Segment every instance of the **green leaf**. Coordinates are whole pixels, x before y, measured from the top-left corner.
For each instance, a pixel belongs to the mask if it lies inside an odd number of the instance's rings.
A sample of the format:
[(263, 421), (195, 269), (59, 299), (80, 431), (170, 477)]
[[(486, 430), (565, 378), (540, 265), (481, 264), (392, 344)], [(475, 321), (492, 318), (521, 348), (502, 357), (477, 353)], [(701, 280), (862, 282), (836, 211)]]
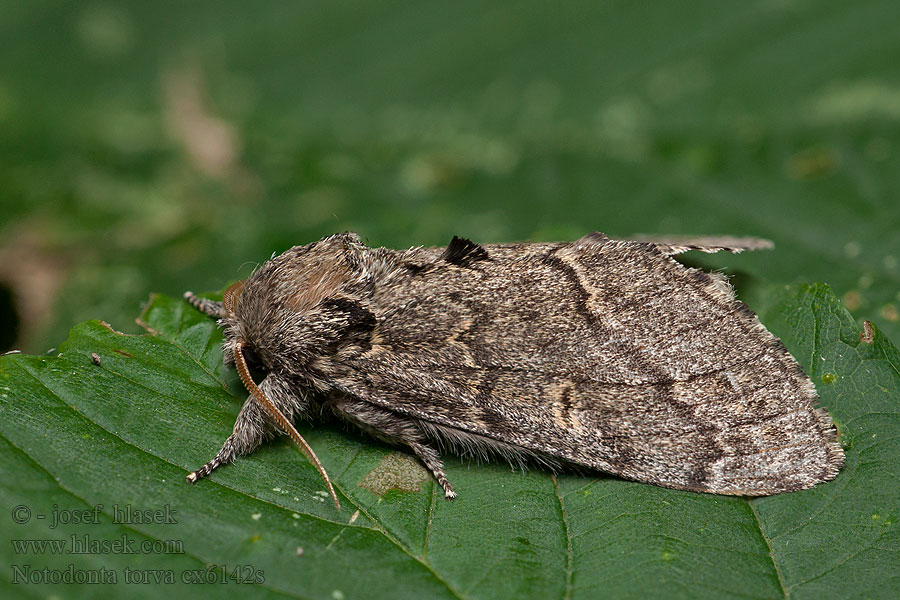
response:
[[(601, 596), (643, 598), (896, 598), (900, 593), (900, 354), (877, 329), (871, 344), (861, 340), (859, 328), (826, 286), (757, 287), (752, 304), (808, 371), (838, 426), (848, 459), (837, 479), (809, 490), (754, 500), (676, 491), (590, 474), (550, 474), (536, 467), (523, 473), (498, 463), (472, 464), (448, 459), (448, 473), (461, 497), (445, 502), (428, 475), (405, 453), (333, 424), (300, 428), (333, 478), (344, 508), (336, 510), (314, 468), (283, 438), (190, 487), (184, 474), (209, 460), (229, 433), (244, 395), (223, 363), (215, 323), (180, 300), (155, 295), (141, 318), (151, 334), (126, 336), (95, 320), (75, 326), (56, 356), (0, 356), (0, 441), (4, 532), (10, 540), (130, 540), (152, 546), (131, 555), (108, 552), (74, 554), (3, 545), (5, 597), (59, 594), (62, 587), (40, 584), (55, 571), (104, 569), (118, 577), (118, 585), (66, 587), (66, 597), (158, 597), (162, 590), (178, 598), (201, 592), (224, 597), (251, 590), (260, 596), (310, 598), (588, 598)], [(160, 511), (174, 522), (116, 522), (117, 511)], [(176, 584), (125, 584), (126, 569), (143, 583), (171, 575)], [(228, 583), (185, 585), (181, 577), (217, 577)], [(154, 554), (153, 545), (174, 548), (184, 553)], [(54, 508), (65, 522), (78, 516), (89, 521), (52, 523)]]

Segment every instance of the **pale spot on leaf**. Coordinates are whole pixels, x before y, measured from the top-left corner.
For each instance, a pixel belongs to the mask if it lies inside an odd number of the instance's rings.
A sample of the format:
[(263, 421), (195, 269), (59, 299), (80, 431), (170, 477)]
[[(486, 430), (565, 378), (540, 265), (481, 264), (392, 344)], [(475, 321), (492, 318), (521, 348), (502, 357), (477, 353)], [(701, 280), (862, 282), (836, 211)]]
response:
[(430, 481), (430, 474), (413, 457), (395, 452), (385, 456), (376, 468), (371, 471), (360, 481), (359, 486), (367, 489), (375, 495), (382, 496), (390, 490), (397, 490), (405, 492), (419, 492), (423, 483)]

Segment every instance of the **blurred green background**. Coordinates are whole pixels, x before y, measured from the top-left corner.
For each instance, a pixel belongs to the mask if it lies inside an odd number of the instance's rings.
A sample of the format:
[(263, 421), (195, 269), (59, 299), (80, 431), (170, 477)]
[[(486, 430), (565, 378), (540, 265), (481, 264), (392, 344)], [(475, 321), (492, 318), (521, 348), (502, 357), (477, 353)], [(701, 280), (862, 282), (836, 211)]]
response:
[(690, 261), (751, 279), (828, 282), (858, 318), (869, 318), (897, 342), (900, 264), (900, 5), (893, 0), (860, 1), (764, 0), (756, 2), (514, 2), (353, 2), (257, 4), (242, 2), (2, 2), (0, 24), (0, 347), (40, 353), (61, 342), (73, 323), (98, 317), (127, 332), (149, 294), (219, 289), (274, 253), (337, 231), (356, 230), (374, 246), (443, 245), (455, 234), (481, 242), (574, 239), (594, 229), (621, 237), (637, 233), (756, 235), (776, 241), (776, 251), (737, 256), (690, 257)]

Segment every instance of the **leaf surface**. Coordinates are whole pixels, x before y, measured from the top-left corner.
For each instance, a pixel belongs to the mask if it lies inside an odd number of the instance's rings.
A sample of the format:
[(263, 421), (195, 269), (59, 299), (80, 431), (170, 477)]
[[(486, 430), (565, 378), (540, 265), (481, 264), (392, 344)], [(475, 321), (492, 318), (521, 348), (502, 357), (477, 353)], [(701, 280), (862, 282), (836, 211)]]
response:
[[(180, 544), (181, 553), (81, 554), (24, 551), (13, 543), (2, 547), (6, 564), (59, 570), (107, 568), (118, 576), (118, 586), (75, 586), (71, 593), (78, 597), (157, 596), (163, 588), (174, 597), (187, 596), (202, 588), (180, 582), (197, 574), (228, 579), (228, 584), (203, 584), (202, 593), (227, 596), (251, 586), (262, 596), (308, 598), (570, 598), (616, 597), (751, 598), (894, 598), (900, 591), (900, 485), (900, 355), (877, 329), (871, 344), (861, 341), (859, 328), (826, 286), (757, 287), (752, 301), (766, 324), (783, 339), (816, 383), (823, 402), (838, 423), (848, 461), (836, 480), (805, 491), (754, 500), (675, 491), (591, 474), (552, 474), (536, 468), (521, 473), (499, 463), (475, 464), (448, 459), (448, 473), (461, 497), (445, 502), (431, 480), (409, 455), (333, 424), (300, 427), (333, 479), (345, 509), (337, 512), (315, 471), (298, 450), (281, 438), (191, 487), (183, 476), (209, 459), (228, 435), (244, 396), (233, 373), (223, 367), (216, 324), (181, 300), (155, 295), (142, 316), (148, 335), (122, 335), (97, 320), (76, 325), (56, 356), (0, 356), (0, 445), (4, 507), (27, 506), (33, 517), (22, 525), (4, 517), (3, 530), (11, 540), (134, 539), (133, 543)], [(53, 593), (53, 585), (14, 583), (16, 570), (4, 570), (2, 584), (13, 597)], [(176, 523), (116, 523), (122, 511), (167, 511)], [(97, 522), (50, 525), (54, 507), (68, 515), (92, 509)], [(126, 585), (125, 569), (135, 577), (171, 572), (176, 584)]]

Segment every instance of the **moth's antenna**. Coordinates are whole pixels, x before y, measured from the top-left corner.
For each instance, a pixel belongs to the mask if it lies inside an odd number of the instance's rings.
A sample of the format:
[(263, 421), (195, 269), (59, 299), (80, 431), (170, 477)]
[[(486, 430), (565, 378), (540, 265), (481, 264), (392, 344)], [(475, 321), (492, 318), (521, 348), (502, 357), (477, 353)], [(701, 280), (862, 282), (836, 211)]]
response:
[[(312, 449), (284, 415), (263, 393), (255, 383), (251, 377), (242, 352), (243, 346), (238, 346), (234, 351), (234, 362), (238, 373), (247, 389), (255, 399), (257, 403), (300, 448), (309, 460), (317, 469), (323, 478), (339, 511), (340, 503), (327, 473)], [(233, 288), (229, 288), (225, 295), (225, 303), (228, 307), (229, 292)]]
[(244, 281), (242, 280), (232, 284), (224, 291), (222, 303), (228, 314), (234, 314), (236, 306), (244, 287)]

